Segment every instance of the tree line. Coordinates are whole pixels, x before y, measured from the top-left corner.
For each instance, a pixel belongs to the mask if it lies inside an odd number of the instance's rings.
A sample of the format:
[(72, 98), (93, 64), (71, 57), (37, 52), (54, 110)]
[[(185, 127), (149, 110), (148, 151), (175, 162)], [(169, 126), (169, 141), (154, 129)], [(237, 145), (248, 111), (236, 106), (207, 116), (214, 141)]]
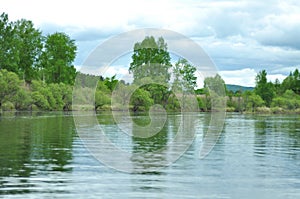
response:
[[(230, 112), (250, 112), (273, 113), (296, 113), (300, 112), (300, 77), (298, 69), (292, 72), (280, 83), (278, 79), (274, 82), (267, 81), (267, 73), (264, 69), (258, 73), (255, 79), (256, 85), (254, 89), (245, 91), (239, 90), (234, 92), (227, 89), (224, 81), (220, 75), (205, 78), (204, 83), (204, 88), (195, 90), (197, 85), (196, 81), (197, 79), (195, 75), (196, 68), (185, 59), (180, 59), (172, 65), (170, 61), (170, 55), (167, 49), (167, 45), (163, 38), (146, 37), (144, 40), (135, 44), (129, 70), (133, 75), (134, 79), (132, 84), (127, 84), (123, 81), (119, 82), (115, 77), (103, 79), (103, 77), (93, 77), (100, 80), (97, 86), (95, 97), (95, 108), (99, 110), (106, 110), (111, 109), (111, 95), (117, 85), (122, 92), (119, 97), (119, 104), (113, 104), (119, 107), (113, 107), (114, 110), (123, 109), (122, 100), (126, 99), (126, 93), (130, 93), (131, 90), (135, 90), (132, 95), (129, 101), (131, 110), (136, 111), (145, 111), (155, 104), (159, 104), (169, 111), (181, 111), (182, 106), (181, 99), (176, 93), (180, 90), (180, 95), (185, 98), (195, 94), (197, 99), (199, 110), (205, 112), (214, 111), (212, 100), (226, 101), (226, 110)], [(88, 78), (83, 78), (82, 82), (88, 85)], [(148, 84), (137, 87), (143, 82)], [(86, 93), (91, 92), (87, 87)], [(187, 99), (185, 106), (189, 106)]]
[(62, 32), (56, 32), (52, 34), (44, 35), (39, 29), (35, 28), (33, 22), (29, 20), (23, 19), (15, 21), (10, 21), (6, 12), (0, 15), (0, 105), (0, 110), (70, 110), (72, 98), (72, 87), (77, 73), (73, 63), (76, 56), (76, 52), (77, 48), (74, 41), (66, 34)]
[(66, 34), (62, 32), (56, 32), (52, 34), (44, 35), (42, 33), (39, 29), (35, 28), (33, 22), (29, 20), (23, 19), (15, 21), (10, 21), (6, 13), (1, 13), (0, 18), (0, 69), (4, 69), (16, 73), (20, 79), (29, 84), (34, 80), (41, 80), (47, 83), (58, 83), (73, 84), (76, 74), (76, 69), (72, 64), (76, 56), (76, 52), (77, 48), (74, 41)]
[[(168, 111), (179, 111), (183, 110), (195, 111), (192, 98), (196, 93), (197, 104), (200, 111), (213, 111), (214, 99), (220, 104), (226, 102), (226, 111), (247, 112), (272, 112), (276, 113), (291, 112), (299, 112), (300, 106), (300, 75), (298, 69), (290, 73), (288, 77), (281, 82), (277, 80), (273, 82), (267, 81), (267, 73), (264, 69), (256, 75), (256, 85), (253, 91), (240, 91), (234, 92), (227, 90), (225, 83), (220, 75), (204, 78), (204, 88), (195, 90), (197, 85), (196, 68), (185, 59), (180, 58), (172, 64), (167, 44), (162, 37), (156, 39), (152, 36), (145, 37), (143, 41), (137, 42), (134, 46), (129, 71), (133, 76), (133, 83), (116, 80), (116, 76), (106, 77), (78, 73), (73, 65), (77, 48), (74, 41), (67, 34), (59, 32), (43, 35), (41, 31), (35, 28), (32, 22), (24, 19), (13, 22), (8, 20), (8, 14), (2, 13), (0, 18), (0, 110), (71, 110), (72, 104), (72, 95), (84, 103), (89, 101), (89, 94), (95, 92), (95, 103), (92, 108), (96, 110), (123, 110), (128, 101), (131, 111), (147, 111), (153, 104), (159, 104)], [(80, 93), (72, 93), (76, 75), (79, 84), (83, 88)], [(118, 89), (118, 95), (112, 108), (112, 93)], [(128, 93), (133, 94), (128, 97)]]
[[(255, 78), (255, 86), (253, 90), (247, 90), (245, 91), (239, 90), (235, 92), (228, 90), (225, 86), (226, 92), (227, 103), (226, 110), (229, 112), (272, 113), (300, 113), (300, 76), (299, 71), (300, 70), (296, 69), (292, 72), (281, 82), (277, 79), (273, 82), (267, 80), (267, 74), (266, 70), (263, 70), (258, 73)], [(210, 77), (205, 79), (204, 84), (204, 88), (196, 90), (196, 92), (201, 99), (199, 99), (199, 106), (202, 110), (207, 111), (211, 111), (210, 96), (209, 88), (205, 85), (211, 84), (215, 81), (215, 84), (223, 84), (224, 80), (218, 74), (214, 77)]]

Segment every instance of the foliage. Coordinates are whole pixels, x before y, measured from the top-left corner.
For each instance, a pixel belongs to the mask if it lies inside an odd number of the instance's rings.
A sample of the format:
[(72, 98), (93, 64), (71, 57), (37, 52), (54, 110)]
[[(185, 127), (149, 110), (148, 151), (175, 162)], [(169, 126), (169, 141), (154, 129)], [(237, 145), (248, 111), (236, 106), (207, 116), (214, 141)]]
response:
[(292, 90), (286, 90), (284, 94), (282, 96), (278, 96), (273, 99), (271, 106), (274, 107), (278, 107), (283, 108), (287, 110), (293, 110), (299, 108), (300, 108), (300, 96), (293, 92), (295, 91)]
[(167, 50), (167, 45), (161, 36), (156, 42), (154, 36), (148, 36), (141, 42), (135, 43), (134, 47), (134, 51), (132, 57), (132, 61), (130, 65), (129, 71), (133, 73), (134, 78), (134, 82), (138, 81), (146, 77), (157, 78), (163, 78), (164, 82), (168, 83), (170, 76), (169, 71), (168, 71), (171, 66), (170, 60), (171, 60), (169, 53)]
[(206, 93), (211, 92), (213, 91), (216, 95), (221, 96), (225, 96), (225, 94), (226, 88), (225, 83), (221, 76), (218, 74), (217, 74), (213, 77), (209, 77), (205, 78), (204, 83), (204, 88), (206, 91)]
[(255, 93), (261, 97), (264, 101), (267, 106), (270, 106), (271, 103), (274, 96), (275, 96), (274, 87), (272, 83), (271, 82), (267, 82), (267, 73), (264, 69), (257, 74), (255, 81), (256, 79), (256, 82)]
[(18, 77), (15, 73), (11, 72), (8, 71), (4, 69), (5, 70), (0, 70), (0, 107), (2, 103), (7, 100), (10, 100), (16, 95), (20, 88), (19, 87), (20, 81)]
[(7, 13), (2, 13), (0, 17), (0, 69), (5, 69), (15, 73), (22, 79), (29, 83), (33, 80), (37, 80), (41, 79), (45, 80), (49, 83), (58, 83), (62, 82), (68, 84), (73, 84), (76, 74), (76, 70), (72, 64), (75, 58), (77, 48), (74, 40), (70, 39), (69, 36), (64, 33), (55, 33), (44, 37), (39, 29), (36, 29), (31, 21), (23, 19), (13, 22), (9, 21)]
[(101, 76), (92, 75), (88, 74), (84, 74), (80, 72), (78, 72), (76, 76), (76, 85), (80, 85), (82, 87), (94, 88), (97, 83), (99, 80), (102, 81), (105, 79)]
[(42, 95), (39, 91), (36, 91), (32, 92), (31, 96), (33, 100), (33, 104), (37, 106), (37, 107), (42, 109), (43, 110), (49, 110), (50, 108), (50, 107), (49, 103), (44, 95)]
[(133, 83), (140, 83), (144, 81), (144, 79), (150, 78), (153, 81), (158, 83), (156, 84), (151, 83), (143, 86), (142, 88), (150, 93), (151, 97), (154, 101), (154, 103), (159, 104), (166, 106), (170, 93), (167, 85), (170, 80), (170, 76), (169, 69), (172, 67), (170, 54), (167, 50), (167, 45), (162, 37), (161, 37), (156, 41), (153, 36), (148, 36), (141, 42), (135, 43), (134, 47), (134, 51), (132, 57), (132, 61), (130, 64), (129, 72), (133, 74), (134, 79)]
[(209, 77), (205, 78), (204, 83), (205, 102), (207, 110), (211, 110), (214, 109), (218, 111), (224, 107), (225, 106), (224, 103), (226, 103), (226, 97), (225, 99), (226, 89), (225, 82), (219, 74), (217, 74), (213, 77)]
[(194, 92), (194, 90), (197, 84), (197, 77), (195, 76), (196, 68), (192, 65), (185, 59), (179, 59), (175, 64), (174, 68), (173, 70), (175, 75), (175, 79), (173, 83), (173, 87), (172, 90), (176, 90), (178, 89), (182, 91), (185, 91)]
[(15, 110), (14, 104), (12, 102), (8, 101), (7, 101), (3, 103), (1, 108), (2, 108), (3, 111), (11, 111)]
[(300, 74), (298, 69), (294, 69), (296, 70), (292, 73), (292, 71), (287, 78), (286, 77), (282, 83), (282, 93), (283, 93), (287, 90), (293, 90), (296, 94), (300, 95)]
[(17, 63), (19, 58), (18, 55), (18, 50), (16, 47), (16, 40), (14, 39), (15, 31), (13, 25), (13, 23), (9, 21), (8, 16), (6, 13), (2, 13), (0, 17), (0, 65), (0, 69), (5, 69), (9, 71), (16, 72), (18, 72), (18, 65)]
[(32, 103), (32, 99), (30, 93), (30, 91), (25, 87), (23, 88), (21, 88), (14, 97), (13, 99), (14, 105), (17, 110), (30, 110)]
[[(123, 109), (129, 100), (133, 111), (146, 111), (154, 104), (161, 104), (168, 110), (181, 110), (181, 106), (192, 107), (193, 103), (189, 94), (193, 94), (196, 86), (196, 67), (191, 65), (186, 59), (180, 59), (172, 66), (171, 57), (168, 51), (167, 44), (162, 37), (156, 39), (152, 36), (147, 36), (143, 41), (135, 43), (129, 70), (134, 76), (133, 84), (127, 84), (116, 79), (116, 76), (106, 77), (77, 73), (73, 65), (77, 48), (74, 40), (64, 33), (58, 32), (44, 36), (40, 30), (35, 28), (32, 21), (22, 19), (11, 23), (6, 13), (1, 13), (0, 19), (0, 108), (4, 110), (71, 110), (72, 100), (72, 87), (77, 74), (78, 85), (82, 87), (81, 92), (75, 91), (74, 98), (83, 103), (96, 102), (90, 105), (97, 110), (111, 106), (111, 99), (117, 86), (119, 87), (116, 101), (116, 105)], [(280, 83), (277, 79), (274, 83), (267, 81), (267, 73), (264, 69), (256, 75), (256, 85), (254, 91), (245, 91), (239, 86), (235, 92), (226, 90), (225, 83), (220, 75), (204, 79), (204, 88), (196, 89), (198, 107), (203, 111), (210, 111), (214, 108), (227, 102), (227, 110), (234, 111), (263, 112), (274, 112), (279, 113), (300, 110), (300, 74), (298, 68)], [(133, 92), (131, 99), (127, 94)], [(137, 89), (140, 82), (144, 85)], [(172, 71), (175, 76), (170, 76)]]
[(243, 95), (244, 102), (245, 108), (245, 110), (251, 112), (255, 112), (255, 109), (264, 105), (265, 103), (261, 97), (254, 92), (250, 91), (246, 91)]
[(40, 62), (41, 62), (42, 72), (43, 78), (45, 78), (46, 82), (51, 83), (60, 83), (60, 82), (73, 85), (76, 75), (76, 70), (72, 64), (75, 58), (77, 48), (74, 40), (70, 39), (70, 37), (64, 33), (57, 32), (47, 36), (46, 39), (43, 53), (42, 54)]
[(116, 75), (112, 76), (110, 79), (109, 77), (105, 78), (104, 83), (110, 91), (111, 92), (113, 91), (118, 83), (118, 80), (116, 79)]
[(43, 46), (42, 45), (42, 34), (40, 30), (35, 29), (33, 24), (32, 21), (24, 20), (26, 19), (17, 20), (14, 24), (16, 44), (16, 48), (18, 49), (18, 62), (17, 62), (19, 69), (19, 73), (20, 77), (24, 79), (27, 82), (31, 82), (32, 79), (36, 79), (37, 77), (37, 73), (38, 69), (36, 64)]
[(198, 105), (198, 106), (201, 112), (202, 111), (207, 111), (207, 107), (204, 99), (200, 97), (197, 97)]
[(133, 93), (132, 97), (131, 95), (130, 103), (133, 107), (133, 111), (135, 112), (138, 111), (144, 111), (149, 110), (150, 106), (153, 105), (153, 101), (149, 92), (141, 88), (139, 88)]

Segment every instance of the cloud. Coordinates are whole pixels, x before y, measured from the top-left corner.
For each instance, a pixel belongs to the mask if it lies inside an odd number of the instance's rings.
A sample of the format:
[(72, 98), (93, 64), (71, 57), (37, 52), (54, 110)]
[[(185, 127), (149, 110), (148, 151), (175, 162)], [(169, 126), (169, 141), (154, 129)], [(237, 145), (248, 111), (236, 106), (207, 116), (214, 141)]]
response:
[(244, 68), (246, 69), (237, 70), (223, 71), (219, 71), (219, 73), (225, 82), (227, 84), (231, 84), (245, 86), (254, 87), (255, 85), (255, 78), (256, 74), (257, 74), (255, 70), (250, 68)]
[[(208, 0), (166, 1), (155, 0), (150, 2), (146, 0), (118, 1), (114, 0), (99, 2), (95, 0), (77, 1), (72, 2), (57, 0), (42, 2), (35, 0), (21, 1), (11, 0), (1, 3), (0, 12), (7, 12), (11, 20), (25, 18), (33, 21), (35, 25), (47, 34), (57, 31), (65, 32), (75, 39), (78, 46), (78, 53), (74, 65), (80, 65), (96, 47), (109, 38), (120, 33), (139, 28), (145, 28), (149, 27), (169, 29), (183, 34), (195, 40), (211, 58), (220, 71), (242, 71), (250, 68), (256, 71), (266, 69), (269, 74), (289, 75), (290, 69), (299, 68), (300, 58), (300, 2), (296, 0), (285, 1), (273, 0), (243, 0), (239, 1), (229, 0), (212, 1)], [(116, 43), (115, 48), (120, 48)]]
[[(261, 44), (266, 45), (283, 47), (292, 48), (300, 50), (300, 42), (299, 38), (300, 30), (300, 9), (298, 4), (297, 10), (293, 9), (293, 6), (289, 6), (291, 10), (276, 14), (272, 14), (265, 16), (262, 20), (264, 27), (260, 29), (253, 32), (252, 36), (260, 42)], [(287, 4), (281, 4), (283, 7)]]
[(283, 82), (283, 81), (287, 76), (286, 75), (278, 74), (268, 74), (267, 77), (268, 81), (270, 81), (274, 83), (277, 78), (279, 81), (279, 82)]

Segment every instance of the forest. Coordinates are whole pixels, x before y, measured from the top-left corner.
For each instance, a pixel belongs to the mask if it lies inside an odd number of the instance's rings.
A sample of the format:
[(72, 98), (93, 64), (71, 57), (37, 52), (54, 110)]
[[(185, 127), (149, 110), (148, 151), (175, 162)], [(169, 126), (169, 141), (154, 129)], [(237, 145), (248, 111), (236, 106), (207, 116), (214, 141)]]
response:
[[(277, 79), (274, 83), (267, 80), (267, 70), (260, 70), (255, 79), (256, 84), (254, 90), (238, 91), (234, 92), (227, 89), (224, 81), (220, 75), (204, 78), (204, 88), (196, 89), (197, 85), (196, 68), (185, 59), (178, 59), (175, 64), (171, 64), (171, 57), (166, 43), (162, 37), (158, 38), (149, 35), (142, 41), (136, 43), (133, 48), (132, 59), (128, 70), (133, 76), (133, 83), (128, 83), (117, 79), (116, 76), (106, 77), (83, 74), (76, 70), (73, 64), (76, 55), (77, 47), (74, 40), (69, 37), (66, 33), (60, 32), (44, 35), (41, 30), (35, 28), (32, 21), (22, 19), (15, 21), (9, 21), (7, 13), (2, 13), (0, 19), (0, 111), (67, 111), (72, 110), (72, 96), (78, 97), (84, 104), (88, 94), (95, 91), (95, 103), (92, 108), (99, 111), (114, 110), (120, 110), (124, 108), (121, 101), (127, 97), (120, 97), (116, 107), (112, 107), (112, 95), (115, 89), (134, 93), (129, 97), (130, 109), (134, 112), (148, 111), (153, 104), (159, 104), (168, 111), (182, 111), (182, 99), (188, 99), (191, 95), (196, 96), (199, 111), (207, 112), (213, 111), (212, 102), (217, 94), (220, 98), (223, 94), (227, 96), (219, 99), (226, 103), (226, 111), (231, 112), (264, 113), (300, 113), (300, 76), (298, 68), (293, 71), (280, 83)], [(75, 83), (83, 88), (81, 93), (73, 93), (76, 76), (79, 81)], [(189, 107), (189, 102), (185, 100), (185, 107)], [(97, 85), (95, 90), (93, 85)], [(159, 84), (152, 83), (159, 82)]]

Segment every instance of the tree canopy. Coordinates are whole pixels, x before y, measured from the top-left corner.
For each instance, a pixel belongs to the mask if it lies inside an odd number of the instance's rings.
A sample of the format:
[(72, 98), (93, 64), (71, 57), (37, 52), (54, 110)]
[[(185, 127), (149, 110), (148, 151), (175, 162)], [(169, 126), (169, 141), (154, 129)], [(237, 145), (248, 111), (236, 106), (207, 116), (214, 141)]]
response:
[(76, 70), (72, 64), (75, 58), (77, 48), (74, 40), (64, 33), (55, 33), (43, 36), (41, 31), (35, 27), (32, 21), (24, 19), (21, 19), (14, 22), (9, 20), (7, 13), (2, 13), (0, 17), (0, 69), (4, 69), (16, 73), (20, 78), (28, 83), (31, 83), (31, 81), (40, 79), (45, 80), (49, 83), (58, 83), (62, 82), (68, 84), (73, 84), (76, 74)]
[(162, 37), (161, 37), (156, 41), (153, 36), (148, 36), (141, 42), (137, 42), (134, 46), (132, 58), (132, 62), (130, 64), (129, 72), (133, 72), (134, 80), (135, 82), (141, 80), (146, 77), (157, 78), (166, 83), (170, 80), (170, 75), (169, 70), (172, 66), (170, 62), (171, 60), (169, 52), (167, 50), (167, 45)]
[[(41, 30), (37, 29), (31, 21), (24, 19), (10, 21), (6, 13), (1, 13), (0, 18), (0, 109), (5, 110), (70, 110), (72, 101), (72, 86), (77, 75), (78, 85), (82, 87), (82, 92), (73, 94), (82, 102), (90, 102), (90, 93), (95, 92), (95, 103), (92, 108), (99, 110), (111, 108), (112, 95), (117, 87), (120, 91), (116, 101), (117, 108), (123, 109), (128, 101), (132, 111), (147, 111), (152, 105), (159, 104), (168, 110), (176, 111), (186, 107), (193, 107), (190, 98), (195, 92), (200, 110), (205, 111), (213, 111), (214, 107), (227, 101), (227, 111), (243, 111), (254, 112), (264, 110), (277, 113), (288, 112), (300, 112), (300, 74), (298, 69), (292, 70), (282, 83), (277, 80), (273, 82), (268, 81), (266, 70), (259, 71), (255, 79), (256, 85), (254, 90), (231, 92), (226, 90), (225, 82), (219, 74), (204, 79), (204, 88), (194, 91), (197, 86), (196, 67), (186, 59), (180, 58), (171, 63), (171, 59), (167, 44), (162, 37), (156, 38), (149, 36), (134, 44), (131, 64), (128, 71), (133, 74), (134, 79), (132, 84), (117, 80), (116, 76), (106, 77), (77, 73), (73, 64), (77, 48), (74, 40), (65, 33), (57, 32), (44, 36)], [(94, 91), (93, 88), (97, 83), (97, 87)], [(226, 93), (228, 98), (223, 97)]]

